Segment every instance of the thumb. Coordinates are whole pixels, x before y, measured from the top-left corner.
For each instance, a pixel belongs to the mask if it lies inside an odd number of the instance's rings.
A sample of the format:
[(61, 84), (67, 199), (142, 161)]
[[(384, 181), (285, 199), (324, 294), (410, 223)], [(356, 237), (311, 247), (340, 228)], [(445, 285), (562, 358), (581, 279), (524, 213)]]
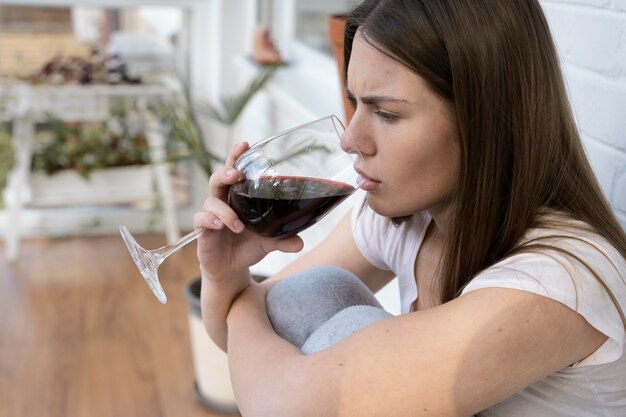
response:
[(266, 252), (270, 253), (269, 252), (277, 250), (288, 253), (294, 253), (298, 252), (302, 250), (304, 246), (304, 242), (300, 236), (295, 235), (288, 238), (282, 239), (268, 238), (268, 239), (263, 246)]

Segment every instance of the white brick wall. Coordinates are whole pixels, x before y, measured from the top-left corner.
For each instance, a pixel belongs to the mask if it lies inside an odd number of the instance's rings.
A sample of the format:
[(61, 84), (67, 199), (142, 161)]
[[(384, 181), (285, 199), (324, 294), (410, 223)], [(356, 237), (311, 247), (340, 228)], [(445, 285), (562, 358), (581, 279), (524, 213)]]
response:
[(626, 230), (626, 0), (541, 0), (559, 52), (574, 111), (590, 161), (604, 191), (623, 226)]

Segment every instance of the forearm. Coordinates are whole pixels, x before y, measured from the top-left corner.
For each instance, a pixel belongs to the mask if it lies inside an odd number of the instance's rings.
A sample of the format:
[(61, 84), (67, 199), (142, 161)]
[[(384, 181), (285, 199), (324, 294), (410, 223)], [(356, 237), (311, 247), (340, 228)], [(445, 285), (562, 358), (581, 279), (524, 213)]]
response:
[(215, 280), (201, 267), (202, 284), (201, 291), (201, 309), (203, 322), (208, 334), (215, 343), (223, 350), (227, 351), (227, 326), (226, 319), (233, 302), (241, 292), (247, 288), (252, 282), (248, 268), (236, 274), (247, 275), (247, 278), (242, 276), (232, 276), (224, 280)]
[(246, 416), (293, 416), (304, 417), (317, 408), (307, 403), (310, 399), (306, 379), (308, 374), (305, 370), (306, 357), (294, 346), (278, 336), (273, 329), (266, 314), (264, 301), (265, 293), (260, 286), (256, 288), (250, 287), (236, 300), (228, 316), (229, 365), (234, 388), (242, 414)]

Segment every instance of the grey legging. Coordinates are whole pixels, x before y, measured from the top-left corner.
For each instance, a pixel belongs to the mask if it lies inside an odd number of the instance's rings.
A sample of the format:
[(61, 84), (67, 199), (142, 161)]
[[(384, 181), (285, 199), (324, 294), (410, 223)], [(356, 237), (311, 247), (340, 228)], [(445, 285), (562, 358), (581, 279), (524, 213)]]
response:
[(284, 279), (273, 287), (266, 297), (268, 315), (275, 330), (280, 336), (299, 348), (304, 354), (310, 354), (324, 349), (372, 323), (392, 315), (385, 311), (370, 290), (351, 272), (336, 267), (324, 266), (307, 270)]

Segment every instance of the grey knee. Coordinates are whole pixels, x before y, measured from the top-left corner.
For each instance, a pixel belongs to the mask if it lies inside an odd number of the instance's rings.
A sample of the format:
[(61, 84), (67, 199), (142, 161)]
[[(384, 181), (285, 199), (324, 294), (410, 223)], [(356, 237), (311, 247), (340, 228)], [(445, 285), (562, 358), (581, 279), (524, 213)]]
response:
[(266, 300), (268, 316), (276, 332), (282, 337), (301, 349), (307, 340), (316, 330), (339, 312), (349, 307), (362, 305), (383, 308), (374, 295), (355, 275), (348, 271), (337, 267), (325, 266), (310, 269), (286, 278), (274, 286), (267, 296)]
[(323, 324), (309, 337), (301, 348), (301, 351), (305, 354), (315, 353), (325, 349), (356, 332), (373, 323), (393, 316), (382, 308), (366, 305), (358, 305), (349, 307), (339, 312)]

